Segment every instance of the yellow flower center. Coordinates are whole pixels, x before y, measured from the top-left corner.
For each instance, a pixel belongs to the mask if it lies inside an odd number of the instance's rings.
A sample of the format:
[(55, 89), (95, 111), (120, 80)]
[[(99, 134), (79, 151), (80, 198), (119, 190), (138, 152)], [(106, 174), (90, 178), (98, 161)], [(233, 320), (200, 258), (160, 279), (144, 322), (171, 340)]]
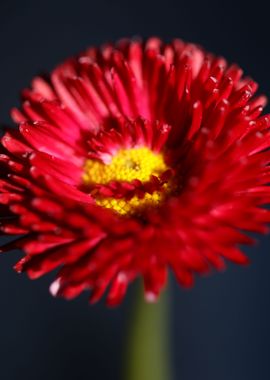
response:
[[(152, 175), (158, 177), (168, 169), (164, 161), (162, 153), (155, 153), (144, 146), (139, 148), (123, 149), (118, 151), (111, 159), (111, 161), (107, 164), (95, 159), (88, 159), (85, 164), (83, 179), (84, 184), (89, 186), (100, 185), (107, 185), (113, 181), (130, 183), (134, 180), (138, 180), (144, 183), (150, 180)], [(128, 215), (140, 212), (146, 208), (156, 206), (165, 198), (165, 191), (155, 191), (151, 194), (146, 192), (142, 197), (134, 196), (130, 199), (121, 198), (117, 199), (113, 197), (106, 197), (98, 195), (93, 195), (97, 204), (106, 208), (111, 209), (121, 215)], [(163, 190), (167, 189), (168, 185), (164, 183)]]

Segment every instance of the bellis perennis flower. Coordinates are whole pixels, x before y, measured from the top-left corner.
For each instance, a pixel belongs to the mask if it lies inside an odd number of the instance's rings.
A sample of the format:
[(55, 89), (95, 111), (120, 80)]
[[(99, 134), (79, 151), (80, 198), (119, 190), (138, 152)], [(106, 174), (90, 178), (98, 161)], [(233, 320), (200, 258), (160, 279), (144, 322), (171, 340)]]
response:
[(266, 101), (264, 96), (253, 97), (258, 84), (243, 76), (240, 68), (208, 53), (198, 46), (177, 39), (167, 44), (154, 37), (143, 42), (136, 40), (122, 40), (117, 43), (90, 49), (58, 66), (48, 78), (35, 77), (31, 88), (23, 91), (21, 109), (12, 110), (13, 120), (20, 126), (8, 129), (2, 139), (0, 197), (2, 208), (1, 230), (6, 234), (20, 235), (14, 241), (2, 247), (2, 251), (20, 248), (26, 255), (14, 266), (18, 272), (26, 272), (30, 278), (37, 278), (59, 267), (57, 277), (51, 286), (51, 294), (70, 298), (76, 297), (85, 289), (91, 289), (90, 302), (96, 302), (107, 290), (107, 302), (111, 305), (119, 303), (125, 295), (128, 284), (138, 277), (143, 277), (146, 300), (155, 300), (166, 283), (169, 268), (183, 286), (192, 286), (194, 273), (207, 273), (211, 268), (224, 269), (224, 258), (240, 264), (248, 262), (238, 245), (252, 242), (245, 231), (266, 232), (265, 224), (270, 221), (270, 212), (263, 207), (270, 201), (270, 150), (270, 116), (260, 116)]

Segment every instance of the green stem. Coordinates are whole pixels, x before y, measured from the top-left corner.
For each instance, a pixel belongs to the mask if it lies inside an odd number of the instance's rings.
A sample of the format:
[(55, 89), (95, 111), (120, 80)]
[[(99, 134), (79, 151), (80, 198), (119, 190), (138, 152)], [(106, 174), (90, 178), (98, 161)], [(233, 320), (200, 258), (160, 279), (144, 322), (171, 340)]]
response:
[(162, 294), (157, 302), (149, 304), (144, 299), (142, 289), (138, 293), (131, 320), (127, 349), (127, 364), (125, 380), (171, 380), (170, 356), (169, 339), (170, 334), (169, 329), (169, 309), (168, 288), (166, 293)]

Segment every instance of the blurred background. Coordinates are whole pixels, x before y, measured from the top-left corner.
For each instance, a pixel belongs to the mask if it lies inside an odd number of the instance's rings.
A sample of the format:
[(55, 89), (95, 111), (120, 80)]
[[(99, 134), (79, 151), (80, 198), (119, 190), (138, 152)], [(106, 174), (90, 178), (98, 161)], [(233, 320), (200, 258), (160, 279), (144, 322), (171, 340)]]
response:
[[(177, 37), (199, 43), (209, 50), (226, 57), (229, 61), (238, 62), (246, 72), (260, 83), (260, 91), (270, 96), (269, 13), (266, 5), (257, 1), (252, 6), (240, 1), (149, 1), (145, 0), (123, 1), (110, 0), (86, 1), (80, 0), (72, 1), (0, 0), (0, 89), (0, 121), (5, 124), (10, 123), (9, 112), (11, 107), (18, 104), (18, 94), (38, 71), (50, 71), (57, 63), (87, 47), (123, 37), (138, 35), (146, 36), (157, 35), (166, 39)], [(0, 380), (89, 380), (120, 380), (126, 334), (134, 287), (129, 292), (124, 304), (116, 309), (108, 309), (101, 303), (93, 307), (88, 306), (86, 294), (72, 302), (52, 298), (47, 290), (53, 275), (32, 283), (24, 275), (18, 276), (11, 268), (21, 254), (13, 253), (0, 256)], [(226, 272), (197, 280), (195, 288), (189, 291), (182, 290), (172, 281), (171, 316), (172, 362), (175, 380), (266, 380), (270, 378), (270, 307), (269, 303), (270, 283), (269, 269), (270, 265), (270, 236), (259, 237), (258, 245), (246, 250), (253, 264), (244, 268), (231, 265)]]

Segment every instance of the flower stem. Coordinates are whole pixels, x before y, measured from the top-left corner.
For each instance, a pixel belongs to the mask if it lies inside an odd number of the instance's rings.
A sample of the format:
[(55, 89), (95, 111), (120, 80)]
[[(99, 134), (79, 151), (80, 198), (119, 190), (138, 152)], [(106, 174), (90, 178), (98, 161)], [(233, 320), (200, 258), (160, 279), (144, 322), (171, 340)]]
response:
[(142, 289), (138, 293), (132, 315), (127, 348), (127, 363), (125, 380), (171, 380), (169, 338), (170, 334), (169, 329), (169, 306), (168, 291), (161, 295), (157, 303), (147, 303), (144, 299)]

